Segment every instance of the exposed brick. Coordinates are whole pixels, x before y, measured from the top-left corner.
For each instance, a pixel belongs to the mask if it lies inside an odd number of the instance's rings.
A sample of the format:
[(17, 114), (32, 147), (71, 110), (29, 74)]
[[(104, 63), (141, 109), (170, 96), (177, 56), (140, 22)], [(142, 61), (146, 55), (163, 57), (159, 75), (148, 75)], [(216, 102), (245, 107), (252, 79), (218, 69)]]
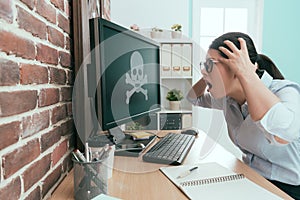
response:
[(46, 32), (47, 28), (46, 24), (29, 13), (22, 8), (21, 7), (17, 7), (18, 11), (18, 14), (17, 21), (20, 27), (20, 28), (24, 29), (29, 32), (32, 33), (33, 36), (36, 36), (42, 39), (46, 39)]
[(39, 107), (42, 107), (51, 105), (55, 104), (59, 102), (59, 92), (58, 88), (44, 88), (46, 89), (41, 89), (39, 96), (38, 103), (39, 101)]
[(63, 29), (66, 33), (70, 34), (70, 23), (69, 19), (68, 19), (61, 14), (59, 12), (58, 17), (58, 26)]
[(72, 134), (69, 139), (69, 150), (73, 150), (74, 149), (76, 145), (76, 140), (78, 139), (76, 135), (77, 134)]
[(42, 199), (41, 196), (41, 191), (40, 186), (38, 186), (25, 198), (23, 199), (26, 200), (35, 200)]
[(35, 113), (31, 116), (25, 117), (23, 119), (23, 129), (22, 138), (24, 138), (32, 135), (48, 127), (49, 127), (50, 120), (49, 119), (49, 112), (50, 111), (46, 110), (39, 113)]
[(38, 13), (49, 21), (53, 23), (54, 24), (56, 24), (56, 11), (54, 6), (48, 3), (44, 0), (39, 0), (37, 1), (36, 2), (36, 9), (37, 13)]
[(35, 0), (20, 0), (25, 4), (32, 10), (34, 7)]
[(62, 165), (62, 169), (63, 173), (67, 172), (72, 169), (73, 165), (72, 157), (70, 153), (69, 156), (67, 156), (64, 160)]
[(65, 103), (64, 105), (58, 106), (54, 108), (53, 107), (52, 114), (52, 119), (51, 117), (52, 124), (55, 124), (61, 120), (65, 119), (67, 115), (67, 111)]
[(62, 87), (61, 90), (61, 100), (59, 101), (71, 101), (72, 99), (72, 94), (73, 88), (71, 87)]
[(12, 23), (13, 19), (12, 2), (12, 0), (0, 0), (0, 18), (1, 18), (5, 20), (10, 23)]
[(74, 72), (72, 71), (68, 71), (67, 74), (67, 82), (69, 85), (73, 85), (74, 83)]
[(65, 122), (61, 124), (60, 129), (61, 131), (60, 132), (62, 136), (69, 135), (73, 134), (74, 132), (74, 126), (75, 128), (73, 121), (73, 119), (70, 119)]
[(25, 112), (31, 110), (35, 108), (37, 103), (37, 91), (16, 91), (12, 92), (0, 92), (0, 103), (1, 101), (0, 110), (0, 117), (8, 116)]
[(49, 148), (55, 144), (60, 140), (61, 136), (61, 128), (59, 127), (55, 127), (55, 128), (47, 133), (43, 134), (41, 138), (41, 151), (43, 152), (47, 150)]
[(50, 42), (55, 45), (60, 47), (64, 48), (64, 37), (63, 33), (54, 28), (50, 26), (48, 26), (48, 38), (49, 42)]
[(68, 53), (60, 51), (59, 53), (60, 63), (63, 67), (71, 67), (71, 55)]
[(66, 36), (66, 41), (65, 48), (66, 50), (70, 50), (71, 48), (71, 42), (72, 42), (70, 37)]
[(72, 116), (73, 115), (72, 110), (72, 102), (68, 102), (70, 103), (66, 103), (67, 109), (67, 114), (68, 116)]
[(66, 74), (65, 70), (56, 68), (54, 67), (49, 67), (50, 75), (50, 83), (54, 84), (65, 85), (66, 81)]
[(51, 0), (51, 3), (56, 7), (62, 11), (64, 12), (64, 0)]
[(52, 166), (55, 166), (58, 161), (65, 155), (68, 149), (67, 146), (67, 140), (63, 141), (60, 145), (55, 148), (52, 154)]
[(35, 57), (35, 49), (34, 44), (33, 42), (20, 37), (11, 32), (5, 31), (0, 29), (0, 50), (8, 54), (15, 54), (18, 56), (20, 56), (27, 59), (34, 59)]
[(26, 64), (21, 64), (20, 68), (21, 84), (25, 85), (28, 84), (43, 84), (48, 83), (48, 69), (45, 67), (40, 66), (36, 65)]
[(28, 143), (21, 147), (16, 149), (13, 151), (4, 155), (2, 161), (4, 174), (4, 178), (8, 178), (9, 177), (16, 172), (26, 165), (33, 161), (35, 159), (40, 155), (40, 146), (38, 140), (38, 139), (30, 141)]
[(37, 47), (37, 52), (36, 59), (44, 63), (47, 63), (57, 65), (58, 63), (58, 51), (55, 49), (48, 46), (42, 44), (38, 44)]
[(46, 173), (47, 173), (51, 166), (51, 158), (50, 154), (49, 154), (44, 157), (31, 165), (22, 175), (24, 183), (24, 188), (25, 192), (34, 184), (44, 177)]
[(21, 122), (19, 121), (15, 121), (7, 124), (1, 124), (0, 127), (0, 150), (1, 150), (6, 147), (15, 143), (18, 142), (20, 134), (21, 134)]
[[(0, 52), (7, 54), (9, 58), (0, 58), (0, 86), (9, 86), (5, 91), (0, 91), (0, 118), (10, 116), (15, 119), (0, 123), (0, 199), (19, 199), (32, 200), (46, 198), (53, 187), (61, 177), (61, 174), (71, 169), (72, 165), (71, 157), (69, 153), (74, 146), (76, 136), (72, 135), (74, 126), (72, 122), (72, 105), (70, 97), (69, 85), (74, 83), (74, 67), (72, 55), (73, 46), (70, 34), (72, 30), (71, 23), (72, 11), (70, 5), (74, 4), (69, 0), (0, 0), (0, 19), (1, 23), (0, 27)], [(48, 155), (48, 161), (44, 160), (45, 153), (56, 148), (55, 152)], [(47, 88), (56, 90), (54, 92), (45, 92)], [(47, 132), (54, 129), (58, 130), (55, 134)], [(52, 165), (52, 157), (55, 168), (47, 167)], [(52, 117), (53, 113), (57, 113), (58, 117)], [(44, 106), (39, 107), (39, 103)], [(25, 60), (29, 62), (20, 61)]]
[(20, 198), (21, 190), (21, 182), (20, 177), (16, 177), (16, 178), (12, 180), (12, 181), (2, 188), (0, 190), (0, 199), (4, 200), (5, 199), (10, 200), (14, 199), (18, 199)]
[(18, 64), (12, 61), (9, 61), (4, 59), (0, 59), (0, 86), (10, 86), (18, 84), (20, 80), (19, 69), (19, 68)]
[(69, 1), (66, 3), (65, 12), (69, 18), (71, 18), (72, 8), (72, 4), (71, 6), (72, 2), (70, 1)]
[(43, 199), (45, 196), (54, 184), (58, 181), (61, 176), (62, 170), (61, 171), (61, 166), (58, 166), (44, 181), (43, 179), (42, 192)]

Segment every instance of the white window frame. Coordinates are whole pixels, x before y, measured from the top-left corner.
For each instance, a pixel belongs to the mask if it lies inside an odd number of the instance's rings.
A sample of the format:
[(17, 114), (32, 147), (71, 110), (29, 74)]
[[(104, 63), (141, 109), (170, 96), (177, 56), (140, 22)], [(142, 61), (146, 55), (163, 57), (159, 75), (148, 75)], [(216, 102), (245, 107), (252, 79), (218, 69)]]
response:
[(192, 0), (192, 5), (193, 3), (192, 10), (193, 13), (192, 18), (192, 36), (193, 40), (199, 43), (200, 41), (200, 18), (201, 14), (200, 12), (201, 8), (244, 8), (248, 9), (248, 27), (247, 25), (248, 32), (247, 32), (254, 41), (258, 51), (261, 51), (262, 47), (262, 36), (263, 14), (263, 4), (264, 4), (263, 0)]

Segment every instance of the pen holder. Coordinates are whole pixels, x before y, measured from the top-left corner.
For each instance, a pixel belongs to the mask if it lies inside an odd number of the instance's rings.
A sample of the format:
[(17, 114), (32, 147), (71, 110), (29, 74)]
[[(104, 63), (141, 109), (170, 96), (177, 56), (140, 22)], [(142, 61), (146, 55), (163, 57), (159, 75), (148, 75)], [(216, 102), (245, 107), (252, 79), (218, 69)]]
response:
[(108, 177), (107, 176), (107, 166), (104, 162), (107, 160), (105, 159), (97, 161), (87, 162), (81, 162), (74, 159), (73, 158), (74, 168), (74, 196), (76, 200), (88, 200), (93, 198), (98, 195), (103, 194), (107, 194)]
[[(115, 145), (112, 145), (110, 146), (111, 150), (109, 152), (107, 159), (105, 159), (104, 164), (108, 167), (106, 168), (107, 170), (107, 177), (109, 180), (112, 176), (114, 163), (114, 159)], [(101, 152), (102, 148), (105, 148), (103, 147), (90, 147), (92, 155), (92, 157), (98, 157), (98, 153)]]

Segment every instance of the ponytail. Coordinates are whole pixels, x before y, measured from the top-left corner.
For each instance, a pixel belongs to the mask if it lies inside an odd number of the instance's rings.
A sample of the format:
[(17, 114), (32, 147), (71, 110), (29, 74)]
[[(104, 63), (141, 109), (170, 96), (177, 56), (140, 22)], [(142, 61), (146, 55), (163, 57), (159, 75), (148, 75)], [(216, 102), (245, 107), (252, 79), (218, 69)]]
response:
[(256, 61), (258, 65), (258, 69), (261, 70), (265, 70), (275, 79), (284, 79), (284, 77), (274, 63), (270, 58), (265, 55), (261, 54), (257, 54), (257, 58)]

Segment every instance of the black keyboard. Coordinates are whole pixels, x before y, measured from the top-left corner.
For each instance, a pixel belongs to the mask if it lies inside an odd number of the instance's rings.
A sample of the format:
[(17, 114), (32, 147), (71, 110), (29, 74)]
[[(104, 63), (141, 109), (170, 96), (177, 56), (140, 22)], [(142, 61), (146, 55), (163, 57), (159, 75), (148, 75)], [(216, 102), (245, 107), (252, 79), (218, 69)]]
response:
[(180, 165), (183, 161), (192, 146), (196, 136), (183, 134), (168, 133), (167, 135), (160, 140), (148, 151), (143, 155), (143, 160), (147, 162), (159, 163), (163, 164), (176, 165)]

